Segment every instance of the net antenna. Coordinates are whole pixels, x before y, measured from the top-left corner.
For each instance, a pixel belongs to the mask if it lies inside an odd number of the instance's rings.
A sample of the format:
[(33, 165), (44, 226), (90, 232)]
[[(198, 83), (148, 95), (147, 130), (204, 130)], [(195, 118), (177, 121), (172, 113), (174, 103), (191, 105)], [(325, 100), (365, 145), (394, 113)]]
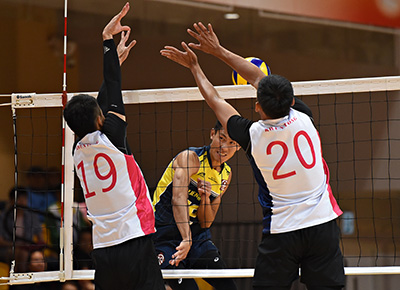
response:
[[(72, 249), (73, 239), (72, 235), (73, 219), (73, 213), (72, 209), (73, 199), (73, 188), (74, 170), (72, 162), (66, 162), (66, 156), (72, 152), (72, 149), (74, 140), (74, 136), (71, 130), (67, 125), (65, 120), (62, 116), (62, 171), (61, 194), (61, 212), (60, 235), (60, 281), (64, 281), (67, 279), (71, 279), (73, 266)], [(67, 40), (68, 0), (64, 0), (64, 46), (63, 69), (62, 100), (62, 107), (65, 108), (66, 104), (69, 99), (67, 91)], [(65, 231), (66, 227), (70, 229), (70, 231)], [(66, 195), (66, 191), (71, 194)]]
[[(62, 282), (65, 281), (64, 260), (64, 216), (65, 210), (64, 206), (65, 194), (65, 134), (66, 122), (64, 118), (62, 118), (62, 165), (61, 163), (62, 170), (61, 193), (61, 211), (60, 234), (60, 239), (59, 243), (60, 247), (59, 259), (60, 275), (60, 279)], [(67, 74), (66, 69), (67, 65), (67, 21), (68, 19), (67, 14), (68, 0), (64, 0), (64, 25), (63, 48), (63, 71), (62, 94), (62, 105), (64, 110), (67, 101)]]

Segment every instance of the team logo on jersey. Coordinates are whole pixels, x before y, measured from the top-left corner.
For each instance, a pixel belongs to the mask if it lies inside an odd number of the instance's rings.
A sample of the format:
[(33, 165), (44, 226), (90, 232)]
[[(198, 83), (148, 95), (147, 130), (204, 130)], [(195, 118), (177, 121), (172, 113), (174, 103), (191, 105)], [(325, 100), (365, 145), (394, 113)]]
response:
[(160, 267), (161, 266), (165, 260), (164, 255), (163, 253), (159, 253), (157, 256)]
[(228, 183), (228, 181), (224, 179), (221, 181), (220, 193), (221, 191), (221, 193), (224, 192), (227, 187)]

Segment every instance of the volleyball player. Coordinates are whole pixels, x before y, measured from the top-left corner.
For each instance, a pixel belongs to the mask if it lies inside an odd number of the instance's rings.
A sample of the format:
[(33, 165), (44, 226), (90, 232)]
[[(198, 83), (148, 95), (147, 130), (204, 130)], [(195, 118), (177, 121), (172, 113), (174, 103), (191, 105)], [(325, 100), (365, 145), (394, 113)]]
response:
[(76, 95), (67, 104), (64, 111), (64, 116), (69, 126), (80, 139), (75, 145), (73, 152), (73, 157), (76, 171), (82, 186), (88, 210), (88, 216), (93, 225), (93, 248), (92, 257), (94, 261), (95, 273), (94, 281), (97, 289), (137, 289), (160, 290), (165, 289), (160, 269), (158, 265), (153, 243), (149, 235), (155, 232), (154, 221), (154, 214), (148, 189), (141, 171), (133, 157), (126, 140), (126, 128), (124, 104), (122, 100), (120, 63), (113, 38), (114, 35), (124, 31), (130, 32), (129, 26), (122, 26), (120, 22), (129, 10), (129, 3), (126, 3), (121, 12), (112, 19), (103, 30), (104, 68), (104, 85), (97, 99), (85, 94)]
[[(178, 154), (169, 164), (158, 183), (153, 198), (157, 231), (153, 237), (161, 269), (223, 269), (227, 266), (222, 259), (217, 248), (211, 239), (210, 227), (214, 220), (221, 202), (221, 198), (225, 193), (231, 181), (231, 169), (226, 162), (241, 148), (226, 133), (218, 121), (210, 133), (211, 145), (200, 147), (192, 147)], [(168, 280), (168, 284), (175, 290), (199, 289), (194, 279), (181, 279), (179, 280)], [(232, 279), (208, 279), (204, 279), (217, 290), (225, 289), (234, 290), (236, 286)]]
[[(198, 40), (198, 44), (182, 42), (183, 51), (167, 45), (161, 52), (162, 55), (190, 69), (204, 98), (232, 139), (238, 142), (248, 157), (259, 187), (259, 201), (263, 210), (263, 236), (259, 247), (252, 289), (290, 289), (292, 282), (298, 278), (300, 265), (301, 271), (301, 281), (306, 283), (308, 290), (341, 289), (345, 282), (343, 259), (339, 246), (339, 231), (335, 220), (342, 212), (338, 206), (329, 186), (329, 172), (322, 155), (319, 136), (309, 116), (296, 109), (301, 103), (295, 99), (291, 83), (284, 77), (276, 75), (265, 76), (261, 70), (241, 57), (222, 47), (210, 24), (206, 27), (202, 23), (194, 24), (195, 31), (188, 29), (188, 33)], [(234, 107), (220, 97), (201, 69), (196, 55), (188, 46), (215, 56), (229, 65), (257, 89), (257, 100), (255, 108), (261, 119), (256, 122), (241, 117)]]

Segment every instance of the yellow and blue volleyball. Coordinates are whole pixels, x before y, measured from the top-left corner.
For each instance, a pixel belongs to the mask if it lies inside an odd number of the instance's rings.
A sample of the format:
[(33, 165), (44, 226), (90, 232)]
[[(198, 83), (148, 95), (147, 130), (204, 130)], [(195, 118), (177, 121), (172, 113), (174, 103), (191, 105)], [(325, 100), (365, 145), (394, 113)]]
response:
[[(261, 69), (265, 74), (266, 75), (270, 75), (271, 73), (269, 66), (262, 60), (258, 58), (254, 57), (247, 57), (246, 60), (252, 63)], [(232, 80), (234, 85), (245, 85), (249, 84), (247, 81), (234, 70), (233, 69), (232, 76)]]

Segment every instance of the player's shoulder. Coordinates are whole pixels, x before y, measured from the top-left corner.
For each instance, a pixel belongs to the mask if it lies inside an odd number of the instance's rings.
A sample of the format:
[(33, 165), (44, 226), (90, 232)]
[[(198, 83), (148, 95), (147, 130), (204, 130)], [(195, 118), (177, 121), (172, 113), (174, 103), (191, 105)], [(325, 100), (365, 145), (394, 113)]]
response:
[(254, 121), (240, 115), (234, 115), (230, 117), (228, 121), (228, 127), (231, 126), (249, 126), (254, 123)]
[(232, 171), (232, 170), (229, 164), (225, 162), (224, 161), (222, 169), (228, 176)]
[(209, 146), (204, 146), (200, 147), (189, 147), (187, 150), (191, 152), (194, 152), (197, 156), (201, 156), (207, 152), (209, 151)]

